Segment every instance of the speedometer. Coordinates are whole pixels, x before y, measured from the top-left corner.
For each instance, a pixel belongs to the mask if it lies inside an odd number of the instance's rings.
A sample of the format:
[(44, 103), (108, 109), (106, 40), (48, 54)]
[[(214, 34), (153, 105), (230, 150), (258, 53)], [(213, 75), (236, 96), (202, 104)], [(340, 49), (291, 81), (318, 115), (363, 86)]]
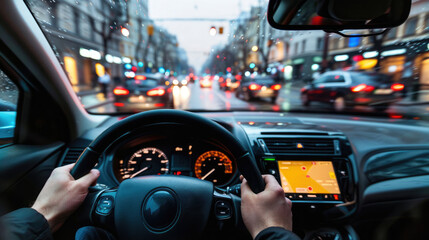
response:
[(156, 175), (167, 174), (169, 169), (169, 161), (166, 156), (160, 149), (150, 147), (141, 149), (132, 154), (130, 158), (126, 160), (119, 160), (119, 170), (122, 180), (133, 178), (138, 176), (151, 175)]
[(223, 185), (230, 181), (234, 173), (235, 167), (231, 160), (229, 159), (227, 155), (221, 152), (217, 151), (208, 151), (199, 156), (195, 164), (194, 170), (197, 178), (204, 180), (212, 181), (216, 185)]

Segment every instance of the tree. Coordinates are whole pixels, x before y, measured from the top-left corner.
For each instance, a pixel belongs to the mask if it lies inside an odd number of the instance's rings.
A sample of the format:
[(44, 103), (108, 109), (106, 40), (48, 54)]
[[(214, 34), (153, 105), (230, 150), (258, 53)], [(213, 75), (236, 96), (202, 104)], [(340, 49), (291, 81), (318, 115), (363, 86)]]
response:
[(376, 34), (377, 33), (373, 30), (369, 30), (370, 34), (374, 34), (375, 35), (370, 36), (370, 39), (373, 44), (373, 49), (378, 52), (377, 59), (377, 63), (375, 67), (374, 68), (375, 71), (378, 72), (381, 70), (380, 68), (381, 54), (383, 46), (383, 42), (385, 41), (386, 37), (391, 29), (386, 29), (386, 31), (380, 34)]
[(123, 25), (128, 22), (127, 15), (124, 11), (126, 8), (126, 3), (120, 0), (100, 0), (101, 5), (101, 9), (97, 9), (98, 15), (100, 13), (101, 19), (96, 21), (101, 21), (99, 27), (97, 26), (95, 18), (90, 16), (90, 24), (93, 31), (98, 34), (102, 37), (103, 51), (104, 56), (106, 56), (108, 49), (108, 44), (110, 40), (112, 40), (113, 35), (116, 31), (120, 30)]

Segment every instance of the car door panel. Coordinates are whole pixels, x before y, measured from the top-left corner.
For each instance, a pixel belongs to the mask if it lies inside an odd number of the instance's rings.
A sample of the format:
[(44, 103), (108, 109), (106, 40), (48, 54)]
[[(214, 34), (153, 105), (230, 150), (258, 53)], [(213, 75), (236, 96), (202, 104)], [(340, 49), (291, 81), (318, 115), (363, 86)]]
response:
[(28, 207), (35, 199), (52, 171), (56, 166), (64, 148), (64, 144), (59, 142), (47, 145), (11, 145), (0, 149), (0, 156), (3, 156), (0, 160), (0, 211), (7, 211), (21, 207)]

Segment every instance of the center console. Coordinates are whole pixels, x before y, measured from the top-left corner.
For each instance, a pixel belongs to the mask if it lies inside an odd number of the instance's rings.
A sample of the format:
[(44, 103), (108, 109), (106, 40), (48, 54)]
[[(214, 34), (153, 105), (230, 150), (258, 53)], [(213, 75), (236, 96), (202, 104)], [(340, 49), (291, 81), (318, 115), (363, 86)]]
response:
[(357, 211), (357, 186), (358, 180), (357, 168), (351, 146), (347, 138), (342, 132), (307, 124), (297, 121), (291, 121), (286, 123), (240, 122), (248, 137), (254, 154), (262, 174), (270, 174), (274, 176), (282, 187), (286, 197), (292, 201), (294, 232), (298, 233), (303, 239), (343, 239), (337, 237), (352, 235), (353, 229), (347, 225), (348, 219)]

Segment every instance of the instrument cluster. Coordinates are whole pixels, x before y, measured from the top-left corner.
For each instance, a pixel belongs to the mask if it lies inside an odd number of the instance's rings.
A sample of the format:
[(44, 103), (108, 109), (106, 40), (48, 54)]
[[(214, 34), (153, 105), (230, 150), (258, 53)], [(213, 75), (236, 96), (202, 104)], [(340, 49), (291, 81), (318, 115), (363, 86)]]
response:
[(226, 151), (218, 146), (207, 141), (195, 140), (191, 140), (183, 141), (183, 139), (179, 140), (158, 139), (144, 142), (137, 140), (125, 144), (117, 149), (113, 155), (112, 162), (113, 172), (118, 182), (137, 177), (151, 175), (181, 175), (195, 177), (204, 180), (211, 181), (216, 186), (225, 186), (232, 181), (237, 172), (235, 159)]

